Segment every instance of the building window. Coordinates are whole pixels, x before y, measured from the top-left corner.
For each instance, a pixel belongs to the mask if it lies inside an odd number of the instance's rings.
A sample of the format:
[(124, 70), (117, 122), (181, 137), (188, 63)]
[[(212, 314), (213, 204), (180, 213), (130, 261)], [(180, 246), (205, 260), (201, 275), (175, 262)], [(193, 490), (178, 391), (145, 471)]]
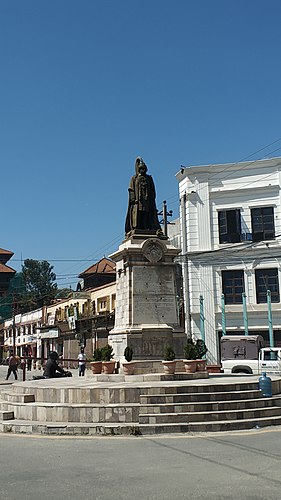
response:
[(95, 315), (96, 313), (96, 305), (94, 299), (92, 302), (92, 314)]
[(278, 271), (277, 267), (270, 269), (258, 269), (255, 271), (256, 289), (256, 293), (257, 303), (267, 303), (267, 290), (271, 290), (271, 301), (277, 303), (275, 302), (280, 302), (279, 290)]
[(222, 271), (222, 285), (223, 293), (225, 297), (225, 304), (242, 304), (242, 294), (244, 290), (244, 274), (243, 270), (235, 270), (233, 271)]
[(252, 240), (257, 241), (270, 240), (275, 238), (274, 217), (274, 207), (261, 207), (259, 208), (255, 208), (251, 209), (252, 233)]
[(107, 310), (107, 298), (105, 297), (101, 297), (103, 298), (98, 299), (98, 312), (105, 311)]
[(219, 232), (219, 243), (235, 243), (241, 241), (241, 218), (239, 209), (232, 210), (224, 210), (218, 212)]

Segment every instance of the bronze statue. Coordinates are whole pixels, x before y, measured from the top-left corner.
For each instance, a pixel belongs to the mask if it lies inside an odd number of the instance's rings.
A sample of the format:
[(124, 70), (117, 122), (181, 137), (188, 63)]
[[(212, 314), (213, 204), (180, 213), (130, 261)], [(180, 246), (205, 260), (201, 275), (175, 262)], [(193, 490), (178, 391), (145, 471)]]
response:
[(127, 236), (133, 230), (137, 233), (139, 229), (142, 233), (146, 231), (162, 234), (161, 228), (158, 219), (155, 201), (156, 195), (154, 183), (152, 178), (153, 177), (147, 174), (147, 167), (142, 158), (137, 156), (135, 163), (135, 168), (136, 174), (130, 179), (129, 194), (129, 200), (128, 209), (125, 226), (125, 231)]

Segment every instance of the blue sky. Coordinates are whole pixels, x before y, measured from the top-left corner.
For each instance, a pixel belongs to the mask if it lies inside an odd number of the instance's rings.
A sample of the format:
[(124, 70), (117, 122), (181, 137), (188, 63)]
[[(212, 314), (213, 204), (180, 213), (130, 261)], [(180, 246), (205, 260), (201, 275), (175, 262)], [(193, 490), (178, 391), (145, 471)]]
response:
[[(134, 160), (139, 154), (143, 157), (156, 184), (158, 209), (167, 199), (168, 207), (178, 214), (178, 187), (175, 176), (181, 165), (236, 162), (280, 138), (281, 40), (281, 4), (278, 0), (105, 0), (0, 0), (0, 149), (2, 214), (0, 247), (13, 251), (15, 255), (9, 264), (19, 271), (22, 258), (46, 259), (54, 266), (59, 286), (76, 285), (75, 276), (98, 259), (115, 251), (123, 238), (129, 179), (134, 173)], [(250, 159), (281, 155), (281, 140), (254, 155)]]

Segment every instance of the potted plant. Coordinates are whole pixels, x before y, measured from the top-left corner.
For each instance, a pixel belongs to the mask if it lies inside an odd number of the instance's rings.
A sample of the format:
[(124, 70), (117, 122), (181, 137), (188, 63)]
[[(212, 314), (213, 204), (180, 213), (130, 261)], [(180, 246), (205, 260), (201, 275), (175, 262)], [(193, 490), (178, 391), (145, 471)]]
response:
[(185, 365), (185, 371), (188, 373), (193, 373), (196, 371), (197, 365), (197, 361), (198, 355), (197, 348), (195, 344), (192, 339), (188, 339), (187, 343), (184, 348), (184, 354), (186, 359), (183, 360)]
[(196, 342), (197, 356), (198, 357), (197, 362), (197, 371), (206, 371), (206, 359), (203, 359), (206, 354), (208, 350), (205, 343), (202, 339), (198, 339)]
[(98, 349), (95, 349), (93, 355), (93, 359), (90, 363), (90, 364), (92, 371), (93, 374), (100, 374), (102, 370), (102, 351), (100, 348), (96, 348)]
[(124, 351), (124, 355), (126, 362), (123, 362), (123, 369), (124, 375), (132, 375), (134, 374), (135, 364), (136, 363), (132, 362), (133, 354), (133, 349), (129, 346), (127, 346)]
[(113, 360), (112, 359), (114, 355), (112, 346), (108, 344), (101, 349), (102, 353), (102, 372), (105, 374), (112, 374), (114, 373), (115, 365), (115, 361)]
[(175, 373), (176, 365), (175, 357), (175, 353), (173, 349), (170, 345), (167, 345), (165, 348), (164, 355), (164, 359), (162, 362), (165, 374), (173, 374)]

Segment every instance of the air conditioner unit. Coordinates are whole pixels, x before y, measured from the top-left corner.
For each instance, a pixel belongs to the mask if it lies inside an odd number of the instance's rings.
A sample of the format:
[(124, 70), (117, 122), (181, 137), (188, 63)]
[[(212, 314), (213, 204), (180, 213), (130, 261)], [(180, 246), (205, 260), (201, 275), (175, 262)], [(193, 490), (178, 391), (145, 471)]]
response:
[(241, 236), (241, 241), (252, 241), (252, 233), (242, 233)]

